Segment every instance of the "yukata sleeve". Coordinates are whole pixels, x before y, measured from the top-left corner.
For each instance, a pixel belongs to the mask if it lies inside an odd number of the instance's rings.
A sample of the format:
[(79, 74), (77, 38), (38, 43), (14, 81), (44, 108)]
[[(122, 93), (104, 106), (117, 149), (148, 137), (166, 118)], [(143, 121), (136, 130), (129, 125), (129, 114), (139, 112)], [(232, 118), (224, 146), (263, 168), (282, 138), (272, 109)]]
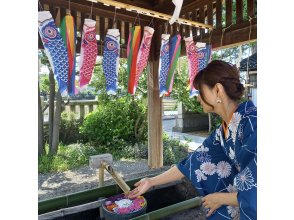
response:
[(213, 132), (203, 143), (203, 144), (192, 153), (189, 154), (188, 157), (177, 164), (178, 169), (190, 180), (200, 195), (204, 196), (208, 194), (221, 191), (222, 192), (227, 191), (228, 186), (233, 184), (233, 179), (237, 172), (235, 168), (229, 158), (227, 157), (222, 148), (219, 141), (216, 137), (216, 132)]
[(240, 219), (257, 219), (257, 124), (256, 115), (246, 116), (244, 120), (243, 132), (244, 138), (243, 136), (240, 154), (241, 169), (234, 179), (234, 184), (238, 191), (237, 197), (239, 205), (240, 211)]

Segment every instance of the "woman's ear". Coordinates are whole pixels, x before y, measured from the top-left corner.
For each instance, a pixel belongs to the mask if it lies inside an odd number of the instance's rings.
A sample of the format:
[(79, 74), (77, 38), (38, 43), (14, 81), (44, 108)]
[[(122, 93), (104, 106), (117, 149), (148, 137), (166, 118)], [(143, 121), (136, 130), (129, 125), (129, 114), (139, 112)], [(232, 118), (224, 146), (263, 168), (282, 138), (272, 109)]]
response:
[(224, 89), (222, 85), (223, 84), (217, 83), (216, 82), (215, 87), (216, 95), (219, 97), (221, 97), (223, 94)]

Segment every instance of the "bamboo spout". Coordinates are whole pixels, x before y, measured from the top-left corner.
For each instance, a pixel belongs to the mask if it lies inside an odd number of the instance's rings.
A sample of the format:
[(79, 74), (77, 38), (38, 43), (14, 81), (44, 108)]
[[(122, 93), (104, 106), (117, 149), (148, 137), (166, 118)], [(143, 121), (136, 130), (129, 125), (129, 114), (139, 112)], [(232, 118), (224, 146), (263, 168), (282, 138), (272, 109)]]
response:
[(116, 171), (112, 170), (114, 169), (104, 161), (101, 164), (101, 166), (107, 170), (116, 182), (120, 188), (121, 188), (124, 193), (128, 193), (130, 192), (130, 188), (126, 183), (119, 175)]

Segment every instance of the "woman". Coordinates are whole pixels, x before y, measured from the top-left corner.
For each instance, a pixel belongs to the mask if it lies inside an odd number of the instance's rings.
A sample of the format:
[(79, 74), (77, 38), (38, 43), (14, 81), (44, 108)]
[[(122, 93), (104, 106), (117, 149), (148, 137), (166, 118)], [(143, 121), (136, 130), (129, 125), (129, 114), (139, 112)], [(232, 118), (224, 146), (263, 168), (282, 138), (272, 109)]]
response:
[(243, 94), (244, 88), (240, 82), (238, 70), (230, 64), (219, 60), (210, 62), (207, 67), (200, 71), (195, 78), (193, 84), (195, 88), (199, 90), (198, 100), (201, 104), (205, 113), (213, 112), (221, 116), (222, 120), (222, 124), (204, 141), (202, 145), (198, 148), (185, 159), (165, 172), (155, 177), (142, 179), (134, 185), (137, 187), (130, 193), (130, 197), (133, 198), (146, 192), (150, 187), (163, 184), (183, 178), (185, 176), (189, 178), (201, 196), (203, 196), (202, 201), (203, 206), (207, 209), (207, 215), (208, 219), (252, 219), (257, 219), (257, 141), (256, 137), (257, 133), (257, 115), (256, 108), (251, 101), (248, 101), (238, 104)]

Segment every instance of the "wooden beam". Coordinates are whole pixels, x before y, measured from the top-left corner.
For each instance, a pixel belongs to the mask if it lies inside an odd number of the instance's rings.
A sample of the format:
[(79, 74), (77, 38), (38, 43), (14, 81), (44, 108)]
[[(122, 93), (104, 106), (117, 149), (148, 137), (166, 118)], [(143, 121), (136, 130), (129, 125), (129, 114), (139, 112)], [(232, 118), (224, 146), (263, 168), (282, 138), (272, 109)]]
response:
[[(150, 10), (123, 3), (117, 2), (119, 1), (103, 0), (96, 0), (96, 1), (104, 4), (107, 5), (115, 6), (116, 7), (125, 9), (133, 12), (138, 13), (149, 16), (165, 20), (170, 20), (172, 16), (167, 14), (162, 13), (155, 11)], [(192, 26), (209, 29), (213, 29), (214, 28), (210, 25), (205, 24), (189, 20), (180, 18), (175, 22), (182, 24)], [(92, 0), (87, 0), (90, 1)]]
[[(249, 34), (250, 26), (249, 21), (237, 25), (233, 25), (224, 32), (223, 39), (223, 44), (221, 47), (221, 37), (222, 33), (220, 32), (213, 32), (211, 37), (212, 47), (213, 50), (217, 50), (235, 46), (238, 45), (244, 44), (249, 42), (253, 42), (257, 40), (257, 20), (256, 18), (252, 19), (251, 39), (249, 41)], [(210, 37), (206, 37), (202, 39), (202, 41), (208, 43)]]
[[(109, 9), (109, 7), (100, 4), (94, 3), (93, 5), (92, 14), (100, 16), (100, 17), (111, 18), (113, 19), (114, 15), (114, 9), (113, 11)], [(91, 2), (84, 0), (84, 3), (78, 3), (71, 1), (70, 8), (71, 6), (71, 10), (75, 10), (85, 14), (87, 13), (89, 14), (91, 10)], [(116, 16), (117, 20), (132, 22), (134, 21), (134, 13), (120, 10), (117, 10)], [(51, 3), (56, 6), (62, 8), (68, 8), (68, 1), (64, 0), (40, 0), (41, 3), (51, 4)], [(150, 21), (149, 17), (145, 16), (141, 15), (143, 16), (140, 16), (140, 21), (142, 25), (147, 25), (151, 22)]]
[(206, 5), (211, 3), (216, 0), (195, 0), (187, 4), (182, 3), (184, 4), (183, 5), (180, 13), (183, 14), (199, 8)]

